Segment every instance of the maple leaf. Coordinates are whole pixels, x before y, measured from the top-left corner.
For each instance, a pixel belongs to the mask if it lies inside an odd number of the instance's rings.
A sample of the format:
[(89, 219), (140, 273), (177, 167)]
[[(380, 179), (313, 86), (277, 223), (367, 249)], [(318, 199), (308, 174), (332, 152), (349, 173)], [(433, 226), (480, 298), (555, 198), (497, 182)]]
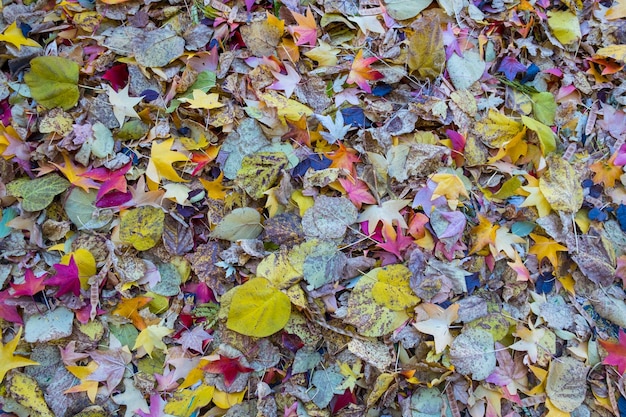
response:
[(615, 152), (608, 161), (603, 159), (597, 161), (589, 166), (589, 169), (594, 172), (593, 181), (595, 184), (601, 183), (608, 187), (614, 187), (616, 182), (623, 173), (622, 166), (615, 165), (615, 160), (619, 152)]
[(528, 193), (528, 195), (524, 201), (520, 206), (523, 207), (530, 207), (535, 206), (538, 212), (539, 217), (544, 217), (548, 215), (552, 210), (551, 206), (543, 194), (539, 186), (539, 179), (527, 174), (525, 177), (528, 181), (528, 185), (519, 187), (524, 191)]
[(510, 349), (527, 352), (527, 358), (533, 363), (537, 362), (539, 352), (540, 342), (544, 338), (546, 331), (545, 327), (537, 329), (531, 326), (530, 329), (520, 325), (514, 334), (521, 339), (509, 346)]
[(284, 91), (286, 97), (289, 98), (293, 93), (297, 85), (301, 80), (300, 74), (289, 64), (285, 64), (286, 75), (276, 71), (272, 71), (272, 73), (277, 80), (267, 88), (275, 90), (280, 90)]
[(492, 253), (494, 256), (500, 253), (500, 252), (504, 252), (510, 259), (514, 259), (516, 252), (512, 245), (516, 243), (525, 243), (524, 239), (517, 235), (509, 232), (509, 228), (505, 226), (502, 226), (496, 230), (495, 245), (490, 246)]
[(514, 262), (507, 262), (507, 265), (511, 267), (517, 274), (517, 281), (530, 281), (530, 275), (529, 271), (522, 261), (520, 256), (516, 251), (515, 253)]
[(45, 285), (59, 286), (59, 288), (56, 294), (57, 297), (70, 292), (77, 296), (80, 296), (80, 287), (79, 270), (73, 255), (71, 254), (68, 265), (58, 264), (54, 264), (53, 266), (56, 271), (55, 275), (45, 281)]
[(365, 182), (357, 178), (353, 180), (344, 178), (339, 178), (338, 180), (351, 202), (360, 210), (363, 203), (370, 204), (376, 203), (376, 199), (372, 196)]
[(520, 389), (526, 391), (526, 386), (528, 382), (527, 375), (527, 367), (520, 361), (515, 361), (506, 348), (506, 347), (496, 342), (495, 346), (496, 348), (496, 356), (499, 366), (495, 368), (494, 372), (485, 379), (486, 382), (492, 383), (506, 388), (509, 394), (513, 395), (517, 394), (517, 390)]
[(212, 336), (207, 332), (200, 326), (196, 326), (191, 330), (187, 330), (181, 334), (181, 336), (175, 341), (181, 345), (185, 351), (189, 350), (193, 350), (199, 353), (203, 353), (203, 342), (207, 340), (212, 340)]
[(602, 363), (606, 365), (613, 365), (617, 366), (619, 374), (624, 375), (626, 372), (626, 332), (622, 329), (620, 329), (619, 334), (619, 339), (618, 343), (614, 343), (598, 339), (598, 341), (602, 346), (609, 354), (603, 359)]
[(310, 50), (310, 51), (304, 53), (304, 55), (313, 60), (317, 61), (319, 66), (323, 67), (326, 66), (333, 66), (337, 64), (338, 60), (337, 55), (341, 50), (337, 48), (334, 48), (329, 44), (320, 39), (319, 46)]
[(242, 365), (240, 361), (240, 357), (232, 358), (227, 357), (220, 354), (218, 359), (211, 361), (202, 368), (207, 372), (214, 373), (223, 375), (226, 387), (230, 387), (240, 373), (249, 373), (254, 371), (254, 369)]
[(374, 81), (384, 77), (382, 73), (368, 67), (379, 59), (376, 57), (363, 58), (363, 50), (359, 50), (352, 63), (350, 72), (346, 81), (349, 84), (356, 84), (364, 91), (371, 94), (371, 88), (367, 81)]
[(147, 326), (142, 316), (140, 315), (139, 310), (150, 302), (153, 298), (149, 297), (138, 296), (133, 298), (125, 298), (120, 301), (115, 309), (112, 313), (130, 319), (135, 327), (139, 330), (144, 330)]
[(113, 112), (121, 128), (124, 124), (125, 118), (127, 116), (131, 118), (140, 118), (134, 108), (135, 105), (142, 101), (143, 97), (130, 97), (128, 94), (129, 85), (126, 86), (117, 93), (111, 86), (106, 85), (106, 89), (108, 90), (109, 101), (113, 108)]
[(9, 125), (5, 127), (3, 124), (0, 124), (0, 149), (3, 156), (8, 159), (15, 157), (20, 160), (29, 161), (31, 154), (31, 150), (29, 144), (23, 141), (13, 127)]
[(70, 366), (75, 366), (77, 361), (85, 359), (89, 357), (89, 353), (81, 353), (75, 351), (76, 345), (76, 341), (72, 340), (64, 347), (59, 346), (60, 355), (64, 364)]
[(190, 104), (189, 108), (196, 109), (206, 109), (208, 110), (222, 107), (225, 105), (219, 101), (219, 93), (212, 93), (208, 94), (203, 91), (199, 89), (194, 89), (192, 95), (193, 93), (193, 98), (179, 98), (180, 101)]
[(379, 205), (372, 205), (368, 207), (358, 216), (357, 223), (368, 222), (367, 234), (370, 235), (374, 232), (379, 222), (383, 222), (383, 227), (387, 228), (387, 233), (390, 235), (394, 233), (393, 228), (393, 223), (396, 222), (396, 224), (403, 228), (409, 228), (400, 211), (410, 203), (410, 200), (388, 200)]
[(345, 147), (341, 142), (338, 142), (339, 149), (333, 152), (325, 153), (325, 156), (332, 161), (330, 167), (331, 168), (337, 168), (344, 169), (352, 174), (353, 168), (354, 163), (360, 162), (360, 160), (355, 149)]
[(45, 273), (37, 277), (35, 276), (31, 269), (26, 269), (25, 271), (24, 282), (20, 284), (10, 283), (11, 289), (9, 290), (13, 297), (25, 296), (32, 296), (45, 289), (44, 281), (49, 275)]
[(99, 187), (96, 200), (100, 200), (104, 195), (114, 190), (119, 191), (123, 193), (127, 193), (127, 182), (125, 176), (132, 166), (130, 162), (113, 172), (105, 167), (95, 168), (80, 175), (95, 180), (103, 182)]
[(520, 63), (516, 58), (509, 56), (504, 57), (497, 71), (504, 73), (507, 79), (511, 81), (515, 79), (516, 75), (520, 72), (526, 71), (526, 66)]
[(434, 200), (439, 197), (442, 196), (446, 198), (451, 208), (456, 208), (456, 203), (461, 195), (468, 197), (470, 197), (460, 177), (455, 174), (447, 173), (438, 173), (431, 176), (430, 179), (437, 184), (436, 188), (433, 191), (433, 195), (431, 199)]
[(112, 66), (103, 74), (102, 79), (106, 80), (110, 82), (113, 89), (117, 92), (121, 88), (127, 84), (129, 75), (127, 64), (118, 64)]
[(296, 45), (303, 45), (308, 43), (309, 45), (314, 47), (316, 45), (317, 37), (317, 25), (314, 17), (309, 7), (306, 12), (306, 17), (296, 12), (292, 11), (291, 12), (298, 25), (296, 26), (292, 25), (287, 28), (289, 32), (296, 37)]
[(11, 341), (4, 344), (0, 341), (0, 382), (3, 381), (6, 374), (9, 370), (26, 366), (39, 365), (39, 363), (30, 359), (20, 356), (13, 355), (16, 349), (22, 334), (23, 327), (20, 327), (16, 335)]
[(141, 331), (137, 337), (134, 345), (132, 349), (134, 350), (141, 348), (152, 358), (151, 354), (155, 347), (167, 352), (167, 347), (161, 339), (174, 331), (162, 325), (150, 325)]
[(298, 120), (294, 121), (287, 119), (286, 122), (289, 129), (287, 132), (282, 135), (281, 139), (292, 139), (304, 146), (311, 147), (311, 133), (308, 128), (307, 123), (307, 118), (304, 114)]
[(141, 176), (134, 187), (132, 187), (128, 190), (132, 193), (132, 205), (137, 207), (149, 205), (157, 208), (161, 208), (161, 203), (164, 194), (164, 190), (160, 190), (146, 191), (146, 184), (145, 177)]
[(148, 179), (157, 184), (164, 178), (176, 182), (188, 182), (180, 177), (176, 171), (172, 166), (172, 163), (177, 162), (185, 162), (189, 161), (187, 156), (177, 151), (173, 151), (170, 149), (175, 139), (171, 138), (160, 143), (152, 142), (151, 157), (146, 170), (146, 175)]
[(111, 393), (122, 380), (126, 369), (127, 365), (131, 363), (132, 355), (126, 346), (119, 347), (105, 351), (94, 351), (90, 352), (90, 356), (98, 365), (97, 369), (86, 378), (90, 380), (106, 383), (107, 388)]
[(99, 382), (94, 380), (88, 380), (87, 377), (93, 373), (97, 369), (98, 365), (95, 361), (90, 361), (87, 365), (83, 366), (72, 365), (66, 366), (66, 369), (77, 378), (81, 381), (81, 383), (66, 390), (62, 393), (71, 393), (86, 392), (88, 397), (92, 403), (95, 403)]
[(0, 291), (0, 317), (8, 322), (23, 324), (23, 321), (17, 309), (18, 304), (14, 299), (13, 295), (10, 294), (10, 289), (6, 289), (8, 290)]
[[(413, 244), (413, 239), (410, 237), (404, 235), (402, 229), (398, 223), (396, 226), (396, 231), (393, 230), (393, 228), (389, 228), (383, 227), (382, 232), (385, 242), (375, 245), (390, 253), (394, 254), (400, 261), (403, 260), (402, 253), (404, 251)], [(391, 230), (391, 234), (390, 235), (389, 230)]]
[(486, 217), (479, 214), (478, 216), (479, 220), (479, 224), (474, 227), (470, 230), (474, 242), (470, 250), (469, 254), (472, 254), (481, 251), (484, 247), (495, 244), (496, 232), (500, 225), (493, 225), (490, 220)]
[(534, 245), (530, 247), (529, 254), (535, 254), (540, 262), (542, 259), (547, 258), (555, 269), (558, 267), (558, 263), (557, 252), (563, 251), (567, 252), (568, 248), (550, 239), (536, 234), (530, 233), (530, 237), (535, 241)]
[(82, 175), (87, 171), (87, 168), (81, 167), (76, 166), (66, 153), (63, 153), (64, 165), (60, 165), (55, 163), (51, 163), (58, 169), (59, 169), (72, 185), (82, 188), (85, 192), (89, 192), (89, 189), (97, 189), (100, 187), (96, 182), (89, 178)]
[(459, 304), (452, 304), (444, 310), (443, 308), (435, 304), (429, 303), (422, 303), (415, 308), (417, 318), (422, 320), (412, 324), (420, 332), (434, 336), (435, 350), (437, 354), (442, 352), (454, 339), (450, 333), (449, 326), (458, 319)]
[(352, 124), (345, 125), (343, 116), (341, 111), (337, 111), (335, 117), (335, 121), (330, 117), (332, 116), (316, 115), (316, 117), (329, 132), (320, 132), (321, 135), (328, 143), (333, 144), (339, 140), (343, 140), (348, 132), (352, 129)]
[(215, 179), (211, 181), (205, 180), (199, 177), (199, 180), (207, 192), (209, 198), (217, 200), (223, 201), (226, 196), (226, 192), (227, 188), (223, 184), (224, 173), (222, 171), (219, 176)]
[(0, 42), (5, 42), (10, 43), (14, 46), (21, 50), (21, 46), (28, 46), (42, 48), (36, 41), (25, 37), (23, 33), (21, 28), (17, 27), (16, 21), (15, 21), (8, 26), (0, 36)]

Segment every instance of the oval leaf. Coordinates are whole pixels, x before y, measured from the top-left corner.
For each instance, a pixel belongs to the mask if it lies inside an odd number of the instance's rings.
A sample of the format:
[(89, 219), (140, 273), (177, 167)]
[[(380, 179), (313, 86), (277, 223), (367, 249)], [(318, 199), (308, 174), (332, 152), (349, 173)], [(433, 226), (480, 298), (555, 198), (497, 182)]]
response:
[(226, 216), (221, 221), (211, 234), (211, 237), (221, 239), (232, 241), (232, 242), (243, 239), (254, 239), (262, 232), (261, 219), (260, 215), (255, 209), (245, 207), (236, 209)]
[(264, 337), (274, 334), (283, 328), (289, 319), (291, 311), (291, 304), (287, 295), (270, 285), (269, 280), (262, 278), (254, 278), (237, 288), (233, 296), (228, 314), (227, 327), (241, 334), (254, 337)]
[(6, 186), (8, 194), (13, 196), (22, 198), (22, 208), (27, 211), (32, 212), (42, 210), (52, 203), (54, 197), (67, 189), (69, 185), (68, 181), (56, 174), (52, 174), (31, 180), (30, 178), (20, 178), (11, 182)]
[(119, 235), (121, 241), (126, 244), (130, 244), (136, 249), (141, 251), (150, 249), (156, 245), (161, 238), (163, 232), (165, 213), (159, 208), (148, 206), (144, 206), (130, 210), (122, 214)]
[(23, 77), (30, 90), (32, 97), (41, 105), (47, 108), (61, 107), (65, 110), (72, 108), (78, 101), (80, 96), (78, 87), (79, 71), (79, 67), (77, 63), (65, 58), (54, 56), (44, 56), (34, 58), (31, 62), (31, 70)]

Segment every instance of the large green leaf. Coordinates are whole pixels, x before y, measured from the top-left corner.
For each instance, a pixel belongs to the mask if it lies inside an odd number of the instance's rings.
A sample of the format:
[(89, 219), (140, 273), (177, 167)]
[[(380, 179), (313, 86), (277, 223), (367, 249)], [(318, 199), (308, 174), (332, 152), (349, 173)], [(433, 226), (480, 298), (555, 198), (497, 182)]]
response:
[(65, 110), (72, 108), (79, 101), (79, 90), (77, 85), (79, 77), (79, 67), (77, 63), (65, 58), (54, 56), (44, 56), (34, 58), (31, 62), (31, 69), (24, 77), (25, 81), (29, 88), (32, 96), (38, 103), (47, 108), (61, 107)]
[(56, 174), (51, 174), (36, 179), (24, 178), (20, 178), (7, 184), (7, 193), (13, 196), (22, 198), (22, 208), (27, 211), (32, 212), (42, 210), (52, 203), (54, 197), (67, 189), (70, 183), (65, 179)]
[(289, 319), (291, 311), (291, 304), (288, 296), (270, 284), (266, 278), (253, 278), (236, 289), (231, 301), (228, 314), (227, 327), (241, 334), (256, 337), (264, 337), (274, 334), (283, 328)]

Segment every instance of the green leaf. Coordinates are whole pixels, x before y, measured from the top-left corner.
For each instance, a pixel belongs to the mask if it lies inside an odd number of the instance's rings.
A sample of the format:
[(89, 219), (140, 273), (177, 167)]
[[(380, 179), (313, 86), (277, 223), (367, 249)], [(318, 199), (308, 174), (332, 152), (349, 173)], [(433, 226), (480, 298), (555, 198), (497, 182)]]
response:
[(385, 5), (387, 13), (394, 19), (399, 20), (403, 20), (410, 19), (416, 16), (425, 9), (432, 3), (432, 0), (385, 0)]
[(254, 337), (264, 337), (272, 335), (282, 329), (289, 319), (291, 311), (291, 304), (288, 296), (271, 285), (266, 278), (254, 278), (237, 288), (231, 300), (227, 323), (228, 328), (241, 334)]
[(143, 206), (138, 208), (129, 210), (122, 214), (119, 235), (121, 241), (126, 244), (130, 244), (136, 249), (140, 251), (147, 250), (155, 246), (161, 238), (163, 232), (165, 213), (159, 208), (148, 206)]
[(95, 207), (95, 201), (97, 194), (97, 190), (91, 190), (87, 192), (80, 188), (73, 188), (65, 201), (64, 208), (69, 219), (77, 226), (79, 230), (94, 230), (102, 227), (109, 223), (112, 219), (113, 215), (111, 210), (103, 210)]
[(522, 184), (519, 178), (515, 176), (506, 181), (497, 192), (492, 197), (499, 199), (504, 200), (514, 195), (515, 195), (516, 191)]
[(67, 189), (70, 183), (65, 179), (56, 174), (51, 174), (36, 179), (24, 178), (20, 178), (7, 184), (7, 191), (9, 195), (22, 198), (22, 208), (27, 211), (32, 212), (42, 210), (52, 203), (54, 197)]
[(539, 92), (531, 96), (532, 102), (533, 114), (538, 121), (549, 126), (554, 124), (557, 106), (553, 94), (549, 92)]
[(522, 123), (529, 129), (535, 132), (539, 138), (540, 144), (541, 149), (544, 156), (552, 152), (556, 149), (556, 137), (553, 131), (546, 125), (538, 121), (526, 116), (522, 116)]
[(170, 113), (177, 109), (182, 102), (180, 99), (182, 98), (186, 98), (190, 99), (193, 98), (193, 90), (200, 90), (206, 93), (213, 87), (216, 85), (216, 75), (213, 71), (206, 70), (199, 73), (197, 78), (195, 82), (182, 94), (178, 97), (173, 100), (165, 112)]
[(1, 239), (9, 235), (14, 229), (6, 225), (9, 222), (17, 216), (17, 209), (10, 207), (0, 210), (1, 215), (0, 226), (0, 239)]
[(222, 219), (210, 236), (216, 238), (234, 242), (243, 239), (254, 239), (262, 232), (261, 217), (257, 211), (251, 208), (246, 207), (236, 209)]
[(77, 63), (65, 58), (54, 56), (44, 56), (35, 58), (30, 62), (31, 66), (30, 71), (23, 77), (30, 90), (32, 97), (41, 105), (47, 108), (61, 107), (65, 110), (68, 110), (77, 104), (80, 95), (78, 87), (79, 71), (79, 67)]

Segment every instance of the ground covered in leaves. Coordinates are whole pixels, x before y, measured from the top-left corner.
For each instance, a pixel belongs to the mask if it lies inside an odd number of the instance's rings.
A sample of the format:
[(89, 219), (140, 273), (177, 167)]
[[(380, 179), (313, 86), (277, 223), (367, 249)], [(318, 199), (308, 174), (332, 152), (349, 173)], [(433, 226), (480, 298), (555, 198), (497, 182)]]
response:
[(0, 403), (2, 411), (17, 416), (332, 416), (626, 416), (626, 254), (626, 128), (624, 66), (626, 58), (626, 1), (469, 0), (286, 0), (282, 1), (24, 0), (1, 8), (0, 157)]

